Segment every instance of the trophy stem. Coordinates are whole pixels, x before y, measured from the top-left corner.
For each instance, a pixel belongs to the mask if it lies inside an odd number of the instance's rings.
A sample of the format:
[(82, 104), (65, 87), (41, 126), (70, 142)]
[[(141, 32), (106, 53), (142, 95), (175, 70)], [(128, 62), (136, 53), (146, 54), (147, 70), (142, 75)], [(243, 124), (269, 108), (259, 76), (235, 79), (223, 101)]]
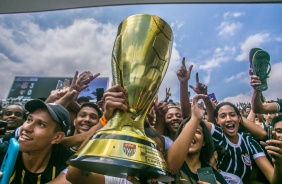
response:
[(133, 132), (134, 132), (140, 135), (145, 136), (144, 129), (144, 120), (146, 116), (146, 113), (145, 113), (139, 118), (137, 117), (138, 120), (132, 120), (128, 113), (124, 112), (121, 110), (118, 109), (114, 112), (113, 116), (109, 121), (106, 126), (99, 130), (98, 132), (103, 131), (114, 130), (119, 131), (123, 131), (128, 132), (126, 131)]

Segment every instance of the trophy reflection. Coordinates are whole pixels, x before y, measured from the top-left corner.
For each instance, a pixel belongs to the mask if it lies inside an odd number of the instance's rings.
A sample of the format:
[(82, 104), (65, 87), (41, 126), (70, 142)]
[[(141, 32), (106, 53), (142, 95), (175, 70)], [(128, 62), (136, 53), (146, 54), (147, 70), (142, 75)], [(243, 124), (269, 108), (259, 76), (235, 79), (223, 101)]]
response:
[(171, 28), (166, 22), (157, 16), (145, 14), (139, 14), (128, 17), (119, 25), (117, 34), (112, 53), (112, 72), (114, 84), (119, 84), (126, 89), (128, 93), (129, 109), (126, 113), (117, 109), (106, 126), (101, 129), (69, 160), (69, 164), (78, 168), (96, 173), (124, 178), (128, 175), (136, 176), (143, 181), (150, 178), (156, 178), (160, 181), (166, 182), (172, 181), (172, 177), (162, 154), (156, 145), (156, 143), (147, 137), (144, 132), (144, 123), (146, 115), (157, 92), (168, 67), (172, 49), (173, 35)]

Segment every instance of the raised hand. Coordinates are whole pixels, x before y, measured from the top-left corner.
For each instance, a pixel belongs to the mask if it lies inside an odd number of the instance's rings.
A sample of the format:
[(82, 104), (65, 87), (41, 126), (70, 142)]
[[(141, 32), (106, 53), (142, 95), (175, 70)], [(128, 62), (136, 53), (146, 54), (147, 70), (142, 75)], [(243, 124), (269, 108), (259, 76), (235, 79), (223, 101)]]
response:
[(170, 88), (167, 89), (166, 87), (166, 94), (164, 102), (167, 102), (170, 96), (171, 96), (170, 89)]
[(192, 103), (192, 107), (191, 109), (192, 113), (192, 117), (199, 119), (197, 120), (202, 120), (203, 117), (205, 113), (204, 107), (204, 103), (202, 101), (199, 106), (198, 104), (198, 101), (201, 99), (207, 98), (207, 95), (200, 94), (198, 95), (197, 95), (193, 98)]
[(178, 71), (177, 72), (177, 76), (180, 82), (180, 83), (184, 83), (188, 84), (187, 83), (190, 78), (191, 73), (193, 66), (194, 65), (190, 65), (188, 69), (188, 71), (185, 64), (185, 57), (183, 57), (182, 61), (182, 65)]
[(218, 106), (218, 101), (216, 100), (211, 99), (211, 102), (214, 108), (216, 108), (217, 104)]
[(129, 108), (129, 103), (128, 103), (126, 90), (119, 85), (116, 85), (106, 90), (102, 98), (104, 102), (104, 115), (107, 120), (109, 120), (111, 117), (115, 109), (119, 109), (125, 111)]
[(253, 74), (254, 73), (250, 70), (249, 69), (249, 74), (251, 79), (250, 84), (254, 90), (256, 90), (255, 87), (261, 85), (261, 81), (259, 77)]
[(164, 116), (166, 113), (168, 109), (167, 104), (165, 101), (158, 101), (158, 96), (156, 96), (154, 103), (155, 110), (157, 114), (162, 115)]
[(194, 92), (198, 94), (202, 94), (207, 95), (207, 86), (199, 82), (199, 80), (198, 71), (196, 74), (196, 87), (195, 87), (191, 85), (188, 86), (192, 89), (193, 89)]
[(75, 99), (76, 99), (80, 92), (88, 87), (90, 82), (96, 78), (100, 75), (100, 73), (96, 73), (94, 76), (91, 72), (83, 72), (82, 74), (78, 76), (78, 71), (76, 71), (72, 81), (71, 85), (68, 92), (75, 93), (74, 98)]
[(279, 167), (280, 166), (282, 165), (282, 141), (280, 140), (276, 140), (272, 139), (270, 140), (265, 141), (267, 142), (260, 141), (260, 144), (265, 147), (266, 150), (269, 155), (271, 156), (273, 164), (274, 164)]

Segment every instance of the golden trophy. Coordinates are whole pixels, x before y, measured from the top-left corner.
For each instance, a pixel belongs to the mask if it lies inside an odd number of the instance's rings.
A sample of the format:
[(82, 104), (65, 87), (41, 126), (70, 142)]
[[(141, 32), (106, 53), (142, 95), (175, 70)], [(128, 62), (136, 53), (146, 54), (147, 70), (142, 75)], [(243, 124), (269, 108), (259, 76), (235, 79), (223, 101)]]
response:
[(138, 177), (142, 181), (152, 178), (156, 178), (160, 181), (164, 182), (168, 182), (173, 180), (163, 156), (156, 145), (156, 143), (147, 137), (144, 132), (144, 123), (146, 115), (152, 103), (162, 81), (168, 67), (172, 49), (173, 35), (171, 28), (166, 22), (157, 16), (145, 14), (138, 14), (129, 17), (122, 21), (118, 28), (117, 36), (114, 45), (112, 55), (112, 71), (114, 84), (119, 84), (126, 89), (128, 93), (129, 109), (127, 112), (116, 110), (106, 126), (101, 129), (69, 160), (69, 164), (80, 169), (106, 175), (124, 178), (129, 175)]

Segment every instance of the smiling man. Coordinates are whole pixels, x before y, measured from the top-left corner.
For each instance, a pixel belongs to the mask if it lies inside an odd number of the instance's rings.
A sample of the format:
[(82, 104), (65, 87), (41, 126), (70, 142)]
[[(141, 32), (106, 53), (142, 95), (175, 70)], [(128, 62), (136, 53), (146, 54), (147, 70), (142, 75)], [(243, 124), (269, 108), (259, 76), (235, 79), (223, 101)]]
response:
[[(47, 104), (40, 100), (32, 100), (26, 103), (25, 108), (29, 113), (27, 119), (22, 125), (18, 139), (20, 147), (20, 151), (16, 159), (16, 162), (13, 173), (10, 179), (10, 183), (20, 184), (19, 183), (39, 184), (47, 183), (56, 177), (67, 166), (66, 162), (72, 153), (58, 144), (62, 138), (66, 135), (70, 125), (70, 119), (68, 111), (63, 106), (53, 103)], [(2, 163), (2, 164), (3, 157), (0, 157)]]
[[(94, 126), (99, 123), (99, 120), (102, 116), (102, 112), (96, 104), (89, 102), (87, 102), (82, 104), (75, 118), (73, 123), (74, 123), (75, 130), (74, 131), (74, 135), (83, 133), (88, 131)], [(81, 145), (78, 145), (73, 147), (70, 149), (74, 152), (76, 152), (80, 146)]]

